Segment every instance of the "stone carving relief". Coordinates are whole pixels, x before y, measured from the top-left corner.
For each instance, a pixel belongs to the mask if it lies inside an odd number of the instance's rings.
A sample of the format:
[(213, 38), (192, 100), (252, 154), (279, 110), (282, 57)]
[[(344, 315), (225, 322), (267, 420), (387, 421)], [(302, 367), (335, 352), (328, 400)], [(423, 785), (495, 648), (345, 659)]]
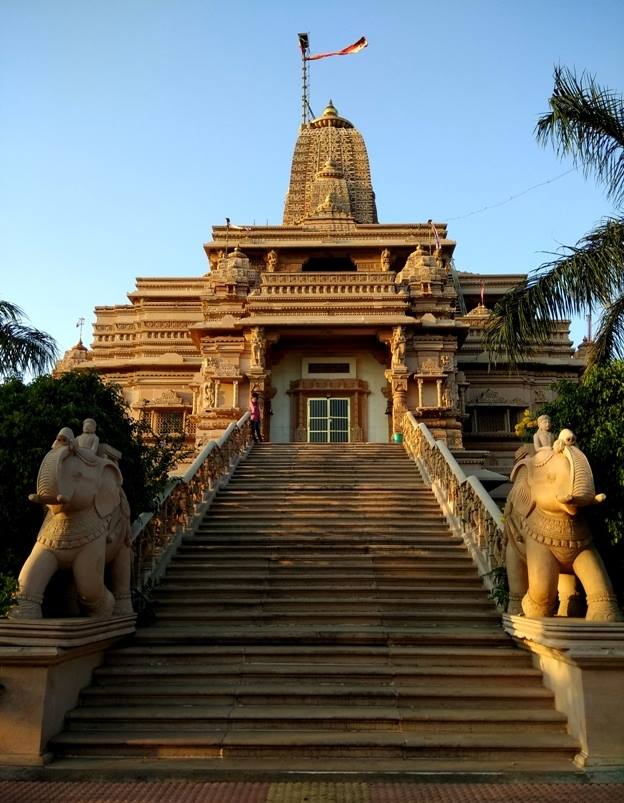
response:
[(446, 372), (452, 371), (454, 367), (454, 361), (453, 356), (445, 353), (441, 353), (439, 360), (439, 365), (442, 370)]
[(179, 406), (183, 405), (183, 399), (179, 394), (172, 390), (166, 390), (162, 392), (160, 396), (150, 401), (149, 404), (152, 406), (160, 405), (161, 406)]
[(267, 272), (271, 273), (276, 272), (279, 262), (278, 254), (275, 249), (271, 249), (266, 255), (265, 260), (266, 268)]
[(252, 368), (263, 370), (265, 366), (266, 347), (263, 327), (255, 327), (251, 333), (251, 364)]
[(393, 369), (400, 368), (405, 368), (406, 345), (405, 328), (401, 326), (396, 326), (393, 330), (393, 334), (391, 342), (391, 362)]
[(388, 248), (384, 248), (381, 253), (380, 260), (380, 267), (382, 272), (386, 272), (390, 271), (390, 259), (391, 255)]
[(210, 410), (214, 408), (216, 403), (216, 382), (212, 379), (208, 379), (204, 384), (202, 389), (203, 397), (203, 405), (205, 410)]
[(425, 373), (432, 374), (439, 373), (439, 367), (435, 361), (431, 358), (427, 358), (422, 361), (420, 368), (420, 373)]

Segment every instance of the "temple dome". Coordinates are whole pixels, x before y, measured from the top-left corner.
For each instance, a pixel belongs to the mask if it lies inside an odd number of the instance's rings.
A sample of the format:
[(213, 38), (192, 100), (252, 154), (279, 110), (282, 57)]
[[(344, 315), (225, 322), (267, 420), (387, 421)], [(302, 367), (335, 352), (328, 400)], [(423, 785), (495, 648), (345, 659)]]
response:
[[(375, 199), (371, 181), (368, 157), (363, 137), (351, 122), (341, 117), (330, 99), (321, 116), (301, 126), (293, 157), (289, 189), (286, 199), (283, 221), (285, 225), (300, 225), (318, 218), (319, 202), (322, 198), (323, 210), (330, 213), (335, 212), (344, 220), (345, 216), (355, 223), (370, 224), (378, 222)], [(336, 209), (327, 208), (327, 198), (337, 200)], [(334, 216), (330, 214), (326, 219), (329, 227)]]

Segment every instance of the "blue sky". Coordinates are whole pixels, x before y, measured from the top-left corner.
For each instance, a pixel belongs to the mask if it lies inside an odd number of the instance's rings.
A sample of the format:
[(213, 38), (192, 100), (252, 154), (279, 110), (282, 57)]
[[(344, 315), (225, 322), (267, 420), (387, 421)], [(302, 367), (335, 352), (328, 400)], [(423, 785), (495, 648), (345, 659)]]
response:
[(366, 34), (370, 46), (360, 54), (312, 64), (311, 106), (319, 114), (329, 98), (361, 130), (367, 144), (381, 222), (448, 221), (459, 269), (489, 273), (530, 271), (562, 244), (573, 244), (602, 217), (614, 211), (601, 189), (574, 172), (486, 212), (468, 214), (561, 175), (573, 165), (534, 143), (533, 129), (538, 116), (547, 110), (554, 63), (592, 72), (603, 85), (624, 92), (624, 4), (619, 0), (516, 0), (344, 2), (168, 0), (0, 0), (0, 234), (1, 296), (22, 306), (33, 324), (52, 333), (63, 351), (77, 340), (76, 319), (86, 317), (85, 342), (90, 343), (94, 305), (125, 303), (137, 276), (194, 276), (208, 270), (202, 246), (215, 223), (280, 223), (300, 114), (300, 60), (296, 33), (308, 30), (313, 53), (341, 48)]

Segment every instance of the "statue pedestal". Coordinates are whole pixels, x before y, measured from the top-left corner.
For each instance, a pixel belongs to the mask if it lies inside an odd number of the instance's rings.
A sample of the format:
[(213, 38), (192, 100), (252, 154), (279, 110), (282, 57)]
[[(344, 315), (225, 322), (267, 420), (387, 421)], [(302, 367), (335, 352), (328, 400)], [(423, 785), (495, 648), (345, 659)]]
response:
[(534, 665), (543, 672), (546, 686), (554, 692), (556, 709), (568, 716), (568, 732), (579, 740), (581, 748), (574, 761), (579, 767), (610, 769), (624, 769), (624, 731), (620, 707), (624, 694), (624, 622), (596, 622), (562, 617), (534, 618), (504, 614), (503, 627), (520, 646), (532, 652)]
[(66, 713), (77, 705), (80, 691), (90, 683), (93, 670), (101, 663), (104, 651), (115, 641), (135, 631), (135, 615), (104, 619), (90, 618), (23, 620), (0, 620), (0, 765), (41, 766), (52, 757), (46, 753), (46, 745), (50, 738), (62, 730)]

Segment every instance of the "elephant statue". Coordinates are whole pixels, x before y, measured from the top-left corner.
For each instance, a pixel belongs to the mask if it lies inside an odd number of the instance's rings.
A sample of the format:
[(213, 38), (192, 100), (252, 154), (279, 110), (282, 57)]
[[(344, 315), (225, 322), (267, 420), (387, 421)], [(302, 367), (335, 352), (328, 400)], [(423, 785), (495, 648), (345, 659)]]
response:
[(553, 445), (535, 450), (533, 446), (523, 446), (517, 453), (511, 476), (513, 484), (506, 503), (504, 527), (507, 538), (506, 559), (510, 593), (508, 613), (537, 617), (554, 616), (559, 589), (559, 615), (570, 614), (570, 597), (574, 596), (576, 579), (583, 585), (587, 600), (587, 620), (613, 621), (622, 619), (611, 583), (602, 560), (592, 542), (592, 536), (581, 512), (582, 508), (605, 501), (604, 493), (596, 495), (592, 472), (586, 456), (575, 444), (575, 437), (571, 431), (564, 428)]
[[(75, 440), (71, 429), (63, 428), (42, 461), (37, 479), (37, 492), (29, 496), (30, 501), (48, 507), (35, 544), (20, 573), (17, 601), (8, 614), (10, 619), (41, 619), (44, 592), (56, 570), (71, 570), (76, 588), (81, 612), (92, 617), (106, 617), (133, 614), (130, 592), (131, 550), (130, 509), (122, 487), (122, 476), (115, 459), (121, 455), (106, 444), (102, 444), (91, 434), (85, 446), (84, 435)], [(104, 580), (106, 563), (109, 567), (111, 591), (107, 588)]]
[(611, 583), (601, 558), (592, 542), (592, 536), (580, 510), (584, 507), (605, 501), (605, 494), (596, 494), (592, 472), (588, 460), (578, 447), (573, 432), (564, 428), (552, 446), (544, 446), (537, 450), (531, 446), (522, 446), (516, 454), (516, 461), (511, 474), (512, 486), (505, 509), (505, 533), (507, 537), (507, 573), (509, 580), (509, 600), (508, 613), (537, 617), (554, 615), (559, 590), (559, 615), (567, 615), (575, 592), (576, 577), (582, 584), (587, 597), (587, 618), (596, 621), (618, 621), (622, 619)]

